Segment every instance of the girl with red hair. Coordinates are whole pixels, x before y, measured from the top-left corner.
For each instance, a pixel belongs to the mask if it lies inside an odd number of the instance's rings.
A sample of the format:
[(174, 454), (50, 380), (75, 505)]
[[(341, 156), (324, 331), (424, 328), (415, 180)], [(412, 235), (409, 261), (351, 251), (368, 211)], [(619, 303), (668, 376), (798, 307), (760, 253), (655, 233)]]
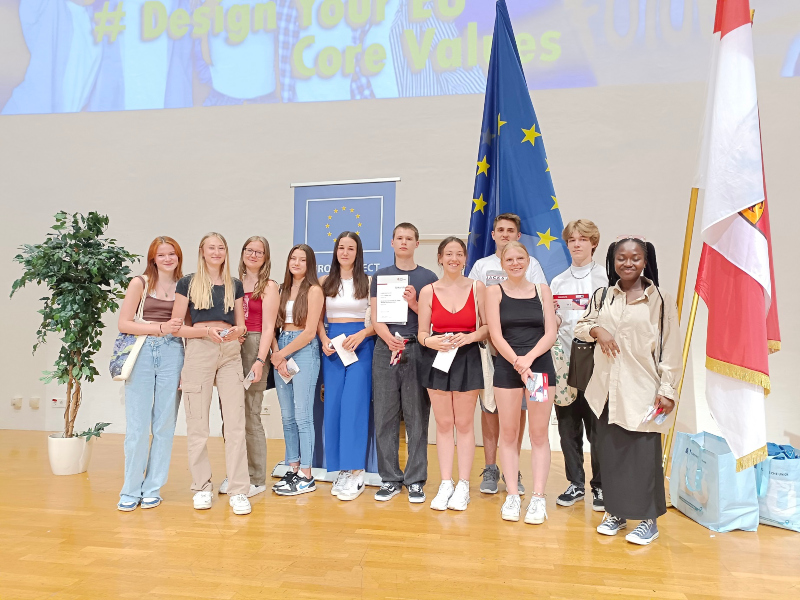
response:
[[(161, 504), (160, 490), (167, 480), (179, 402), (178, 387), (184, 359), (183, 341), (177, 335), (183, 320), (172, 316), (177, 281), (182, 277), (182, 252), (178, 243), (170, 237), (160, 236), (151, 243), (147, 255), (147, 264), (143, 275), (133, 278), (128, 287), (120, 312), (118, 324), (119, 332), (147, 337), (125, 386), (126, 434), (124, 445), (125, 455), (125, 478), (118, 505), (119, 510), (127, 512), (135, 510), (140, 504), (143, 509), (153, 508)], [(143, 312), (137, 316), (138, 309), (143, 300)], [(150, 443), (150, 429), (154, 437)]]

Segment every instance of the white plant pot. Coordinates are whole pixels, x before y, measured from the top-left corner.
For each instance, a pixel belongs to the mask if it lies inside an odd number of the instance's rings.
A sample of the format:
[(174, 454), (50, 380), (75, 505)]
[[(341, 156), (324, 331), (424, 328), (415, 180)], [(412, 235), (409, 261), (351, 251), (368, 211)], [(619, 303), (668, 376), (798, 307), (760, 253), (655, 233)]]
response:
[(53, 433), (48, 438), (48, 451), (51, 469), (54, 475), (70, 475), (82, 473), (87, 471), (92, 452), (94, 437), (90, 438), (88, 442), (82, 437), (63, 438), (63, 433)]

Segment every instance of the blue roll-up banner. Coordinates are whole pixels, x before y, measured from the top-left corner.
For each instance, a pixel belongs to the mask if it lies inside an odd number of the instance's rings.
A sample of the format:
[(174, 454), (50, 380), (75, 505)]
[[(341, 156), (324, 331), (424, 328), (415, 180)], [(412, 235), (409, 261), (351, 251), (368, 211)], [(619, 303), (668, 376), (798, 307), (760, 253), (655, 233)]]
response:
[[(305, 184), (294, 184), (294, 244), (304, 243), (309, 245), (315, 252), (319, 277), (329, 272), (336, 239), (343, 231), (355, 231), (360, 236), (364, 251), (364, 267), (367, 274), (372, 276), (381, 268), (393, 264), (394, 256), (391, 246), (391, 239), (395, 221), (396, 184), (399, 178)], [(325, 462), (323, 379), (320, 369), (314, 408), (314, 421), (316, 436), (313, 464), (315, 478), (327, 481), (333, 480), (337, 472), (327, 473)], [(371, 405), (369, 419), (369, 436), (365, 480), (368, 485), (380, 485), (380, 478), (377, 473), (377, 450), (375, 436), (373, 411)], [(277, 468), (272, 475), (281, 476), (286, 469)]]
[(391, 245), (391, 237), (395, 222), (395, 205), (396, 183), (398, 179), (393, 179), (335, 183), (305, 184), (294, 184), (294, 244), (306, 243), (315, 251), (319, 276), (329, 272), (332, 255), (338, 235), (345, 231), (356, 231), (361, 239), (364, 251), (365, 272), (372, 276), (378, 269), (393, 264), (394, 257)]

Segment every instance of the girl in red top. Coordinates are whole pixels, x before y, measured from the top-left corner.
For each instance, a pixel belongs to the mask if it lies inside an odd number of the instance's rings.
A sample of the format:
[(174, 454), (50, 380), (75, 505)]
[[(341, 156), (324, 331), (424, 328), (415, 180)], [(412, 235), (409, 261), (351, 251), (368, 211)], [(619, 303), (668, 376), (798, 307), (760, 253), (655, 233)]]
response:
[[(250, 386), (245, 392), (245, 436), (250, 482), (248, 498), (266, 491), (266, 438), (261, 418), (263, 394), (267, 388), (270, 371), (267, 361), (274, 334), (280, 298), (277, 283), (270, 279), (271, 264), (269, 243), (263, 236), (252, 236), (246, 240), (242, 248), (238, 272), (244, 288), (243, 307), (247, 332), (240, 339), (243, 374), (246, 378), (252, 370), (254, 377)], [(220, 493), (227, 493), (227, 478), (220, 487)]]
[[(437, 449), (442, 479), (438, 492), (430, 507), (435, 510), (465, 510), (469, 502), (469, 477), (475, 450), (473, 419), (478, 393), (484, 386), (482, 365), (478, 343), (485, 340), (488, 334), (484, 310), (485, 287), (483, 283), (463, 276), (467, 251), (463, 241), (455, 237), (448, 237), (438, 246), (438, 263), (444, 268), (440, 281), (423, 287), (419, 299), (419, 327), (418, 340), (423, 348), (420, 370), (422, 385), (428, 389), (437, 427)], [(458, 349), (447, 372), (433, 367), (437, 352), (446, 352)], [(453, 433), (454, 425), (459, 435), (458, 453), (459, 479), (457, 487), (452, 480), (453, 460), (455, 448)]]

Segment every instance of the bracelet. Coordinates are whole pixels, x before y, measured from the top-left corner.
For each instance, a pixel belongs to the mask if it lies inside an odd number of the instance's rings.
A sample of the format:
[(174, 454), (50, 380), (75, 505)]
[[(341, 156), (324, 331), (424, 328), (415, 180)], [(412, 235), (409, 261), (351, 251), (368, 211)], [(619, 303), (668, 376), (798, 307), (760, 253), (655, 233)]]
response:
[(266, 366), (266, 364), (264, 360), (259, 357), (255, 358), (256, 362), (260, 362), (261, 364)]

